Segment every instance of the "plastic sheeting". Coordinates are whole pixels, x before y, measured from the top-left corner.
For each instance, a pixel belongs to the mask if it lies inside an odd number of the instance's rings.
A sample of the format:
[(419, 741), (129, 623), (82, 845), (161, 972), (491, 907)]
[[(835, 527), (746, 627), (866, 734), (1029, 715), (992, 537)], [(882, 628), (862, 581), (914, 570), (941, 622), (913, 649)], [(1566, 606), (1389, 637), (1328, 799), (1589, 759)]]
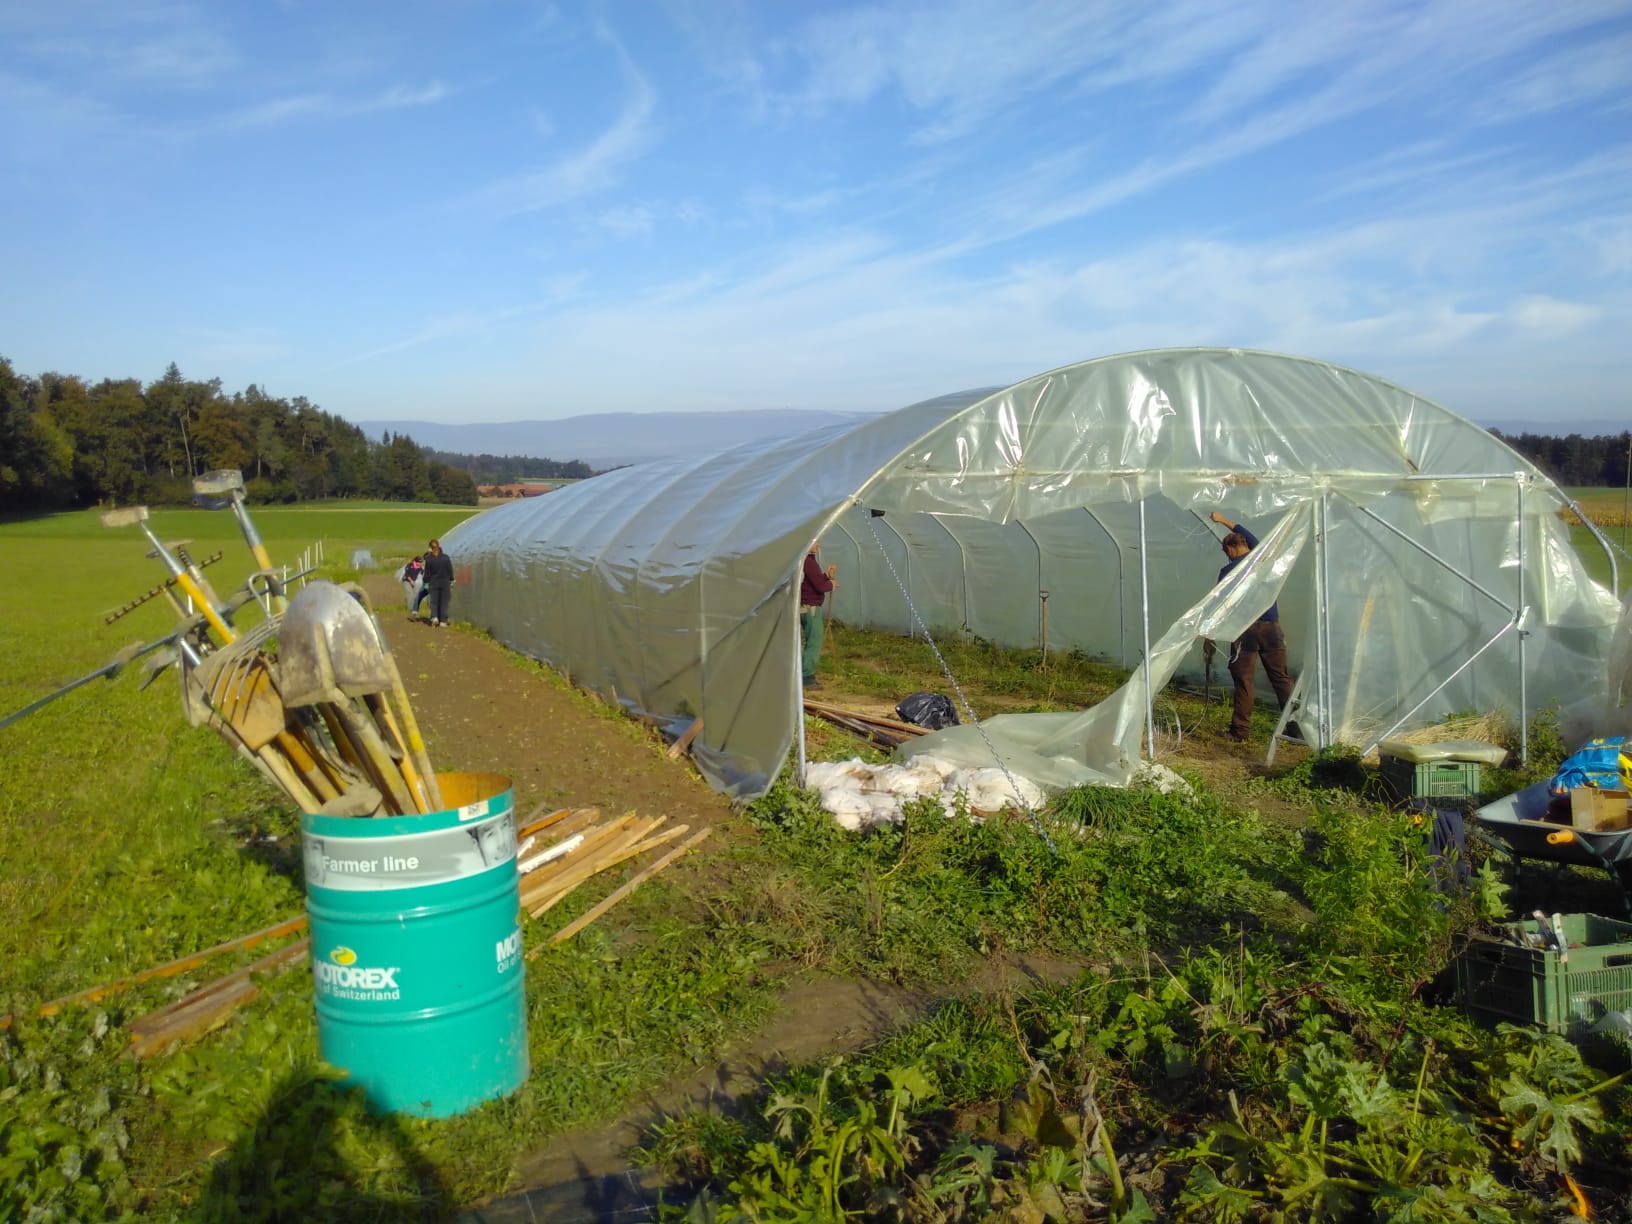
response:
[[(702, 717), (692, 756), (716, 788), (743, 799), (764, 792), (788, 755), (799, 726), (797, 572), (812, 537), (840, 570), (831, 614), (844, 622), (906, 632), (967, 633), (1008, 646), (1080, 651), (1136, 668), (1126, 687), (1081, 714), (1007, 716), (931, 734), (906, 746), (975, 767), (1001, 763), (1045, 786), (1128, 779), (1140, 758), (1149, 689), (1201, 668), (1199, 639), (1231, 640), (1278, 598), (1297, 676), (1305, 738), (1368, 744), (1389, 731), (1467, 709), (1529, 709), (1598, 693), (1618, 602), (1585, 574), (1560, 517), (1563, 493), (1511, 449), (1459, 416), (1379, 379), (1312, 360), (1235, 350), (1187, 349), (1130, 354), (1075, 364), (1006, 388), (949, 395), (859, 423), (735, 448), (715, 457), (629, 467), (467, 520), (443, 540), (467, 579), (460, 612), (508, 645), (565, 671), (574, 681), (680, 730)], [(1262, 543), (1224, 584), (1213, 508), (1252, 528)]]

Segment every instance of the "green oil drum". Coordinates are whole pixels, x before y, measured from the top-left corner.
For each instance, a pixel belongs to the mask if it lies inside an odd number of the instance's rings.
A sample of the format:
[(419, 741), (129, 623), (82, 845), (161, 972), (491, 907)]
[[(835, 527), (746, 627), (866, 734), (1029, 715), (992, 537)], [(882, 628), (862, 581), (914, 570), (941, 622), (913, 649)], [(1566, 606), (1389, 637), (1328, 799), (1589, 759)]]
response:
[(319, 1043), (323, 1058), (362, 1086), (372, 1110), (444, 1118), (508, 1094), (525, 1082), (528, 1070), (514, 811), (509, 779), (493, 774), (448, 773), (437, 775), (446, 809), (425, 815), (367, 818), (306, 814), (301, 822)]

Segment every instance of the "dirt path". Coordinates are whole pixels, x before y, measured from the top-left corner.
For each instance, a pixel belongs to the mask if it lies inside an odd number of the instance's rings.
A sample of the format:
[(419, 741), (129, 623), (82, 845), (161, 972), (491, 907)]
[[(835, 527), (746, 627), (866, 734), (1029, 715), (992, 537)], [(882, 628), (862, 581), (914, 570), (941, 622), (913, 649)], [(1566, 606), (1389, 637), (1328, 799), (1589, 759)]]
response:
[(728, 801), (710, 789), (685, 761), (670, 761), (656, 732), (621, 717), (551, 674), (524, 662), (487, 638), (464, 629), (441, 629), (408, 618), (400, 585), (388, 577), (374, 577), (365, 584), (398, 664), (435, 768), (499, 773), (511, 777), (519, 819), (541, 804), (548, 808), (598, 806), (610, 813), (666, 814), (673, 822), (718, 825), (733, 814)]
[[(661, 738), (473, 631), (435, 628), (407, 616), (398, 582), (377, 576), (365, 583), (397, 661), (436, 768), (500, 773), (512, 778), (519, 817), (539, 808), (598, 806), (611, 813), (667, 814), (672, 821), (714, 826), (719, 844), (750, 835), (727, 801), (711, 790), (685, 760), (668, 760)], [(618, 1121), (560, 1136), (516, 1161), (517, 1190), (462, 1217), (468, 1224), (545, 1220), (561, 1222), (645, 1219), (654, 1201), (655, 1177), (630, 1168), (625, 1154), (655, 1120), (694, 1105), (727, 1112), (740, 1107), (767, 1075), (800, 1062), (861, 1047), (903, 1024), (922, 1018), (944, 999), (860, 979), (795, 978), (766, 1026), (712, 1066), (652, 1093)], [(1261, 750), (1217, 741), (1205, 734), (1187, 739), (1182, 763), (1198, 769), (1211, 785), (1229, 788), (1262, 771)], [(989, 962), (961, 991), (979, 993), (1074, 977), (1083, 965), (1040, 957)], [(705, 853), (676, 864), (675, 879), (711, 871)], [(890, 715), (886, 703), (828, 693), (828, 699)]]

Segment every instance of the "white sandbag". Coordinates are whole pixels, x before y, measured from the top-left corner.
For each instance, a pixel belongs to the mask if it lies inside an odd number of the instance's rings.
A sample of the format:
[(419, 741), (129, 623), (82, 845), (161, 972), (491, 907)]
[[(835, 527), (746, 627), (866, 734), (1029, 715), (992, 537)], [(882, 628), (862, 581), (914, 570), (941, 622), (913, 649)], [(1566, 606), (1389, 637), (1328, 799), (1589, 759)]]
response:
[(1043, 791), (1027, 779), (1008, 775), (1000, 768), (962, 769), (948, 782), (967, 792), (971, 808), (981, 812), (994, 812), (1010, 806), (1038, 807), (1043, 801)]
[(921, 769), (933, 771), (943, 783), (961, 768), (955, 763), (946, 759), (928, 754), (912, 756), (909, 768)]
[(1143, 785), (1162, 794), (1177, 794), (1187, 798), (1194, 798), (1194, 789), (1185, 778), (1170, 768), (1154, 761), (1147, 761), (1136, 770), (1130, 781), (1130, 785)]
[(863, 780), (861, 789), (864, 793), (900, 794), (902, 787), (908, 785), (906, 769), (900, 765), (889, 764), (873, 767), (868, 777)]
[(872, 823), (895, 823), (900, 821), (902, 815), (900, 797), (887, 793), (874, 793), (867, 796)]
[(947, 775), (924, 758), (916, 758), (904, 768), (904, 774), (909, 780), (911, 788), (908, 793), (915, 795), (940, 794), (944, 787), (944, 782)]
[(832, 788), (841, 787), (858, 791), (864, 774), (871, 771), (858, 757), (845, 762), (809, 762), (806, 768), (806, 784), (809, 788), (824, 791)]
[(857, 791), (841, 786), (822, 791), (820, 795), (821, 806), (832, 814), (847, 828), (857, 828), (871, 817), (871, 808), (866, 798)]

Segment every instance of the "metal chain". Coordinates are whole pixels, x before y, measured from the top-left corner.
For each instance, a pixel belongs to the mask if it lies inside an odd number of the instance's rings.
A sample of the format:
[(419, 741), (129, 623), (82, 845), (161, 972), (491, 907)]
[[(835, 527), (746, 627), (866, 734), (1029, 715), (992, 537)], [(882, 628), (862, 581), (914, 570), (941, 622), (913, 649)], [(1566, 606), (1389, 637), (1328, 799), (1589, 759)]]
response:
[(986, 745), (1010, 786), (1012, 793), (1037, 833), (1051, 852), (1057, 855), (1058, 850), (1035, 811), (1025, 799), (1014, 777), (973, 711), (967, 698), (929, 632), (912, 600), (907, 586), (898, 572), (873, 523), (874, 515), (868, 514), (867, 523), (882, 556), (903, 595), (916, 629), (922, 633), (972, 725)]

